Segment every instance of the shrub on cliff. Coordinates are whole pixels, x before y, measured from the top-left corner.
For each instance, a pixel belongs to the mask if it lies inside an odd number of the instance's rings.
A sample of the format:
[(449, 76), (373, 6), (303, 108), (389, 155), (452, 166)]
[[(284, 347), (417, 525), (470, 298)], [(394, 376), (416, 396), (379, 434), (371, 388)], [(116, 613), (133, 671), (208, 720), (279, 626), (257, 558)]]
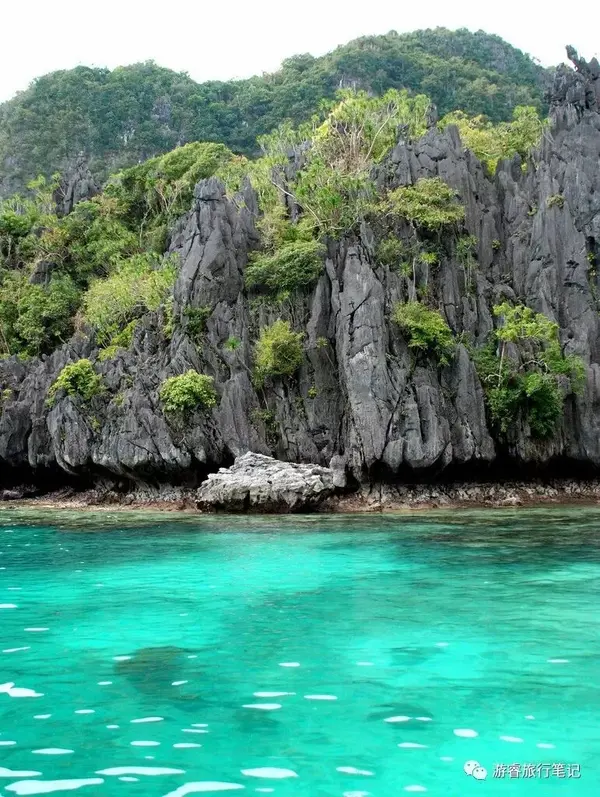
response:
[(172, 258), (158, 259), (150, 254), (133, 256), (122, 263), (110, 277), (94, 281), (83, 298), (83, 318), (91, 326), (95, 328), (98, 342), (105, 345), (129, 323), (147, 312), (157, 310), (171, 292), (176, 276), (176, 264)]
[(563, 413), (565, 394), (580, 392), (585, 378), (585, 367), (582, 359), (574, 355), (563, 355), (560, 346), (558, 325), (542, 314), (522, 305), (513, 306), (506, 302), (494, 307), (494, 315), (503, 321), (489, 345), (475, 352), (475, 360), (483, 387), (491, 423), (501, 436), (506, 436), (514, 425), (521, 421), (528, 424), (533, 438), (544, 439), (552, 436)]
[(296, 333), (292, 331), (289, 322), (279, 319), (271, 325), (261, 330), (260, 336), (255, 348), (255, 376), (258, 383), (262, 385), (267, 377), (273, 377), (290, 376), (299, 368), (303, 360), (302, 333)]
[(318, 241), (295, 241), (284, 245), (272, 253), (263, 253), (255, 255), (251, 258), (246, 270), (246, 285), (250, 288), (265, 288), (277, 294), (292, 292), (310, 287), (316, 282), (323, 270), (323, 262), (324, 248)]
[(59, 220), (52, 226), (47, 228), (40, 242), (46, 258), (63, 262), (68, 269), (83, 285), (87, 285), (93, 277), (104, 277), (121, 264), (125, 260), (140, 252), (140, 236), (138, 231), (130, 228), (123, 203), (107, 194), (101, 194), (92, 199), (78, 203), (70, 214)]
[(164, 251), (165, 236), (170, 224), (190, 208), (196, 183), (202, 179), (210, 177), (234, 155), (223, 144), (197, 141), (180, 146), (169, 152), (122, 171), (111, 178), (106, 187), (106, 195), (117, 200), (127, 221), (131, 227), (141, 228), (146, 244), (160, 253)]
[(464, 217), (464, 207), (457, 202), (455, 193), (440, 177), (419, 179), (414, 185), (404, 186), (389, 192), (386, 198), (376, 206), (376, 211), (382, 213), (386, 216), (404, 218), (417, 227), (437, 231), (461, 221)]
[(470, 149), (494, 174), (498, 163), (502, 159), (511, 158), (518, 153), (524, 161), (541, 140), (544, 125), (535, 107), (525, 106), (518, 106), (514, 109), (512, 121), (495, 124), (483, 115), (472, 117), (460, 110), (447, 114), (439, 123), (441, 130), (451, 124), (458, 126), (461, 139), (466, 148)]
[(378, 242), (375, 252), (376, 262), (380, 265), (395, 269), (399, 269), (404, 261), (407, 248), (404, 241), (392, 235), (390, 235)]
[(30, 284), (26, 274), (19, 271), (10, 271), (0, 275), (0, 353), (33, 356), (50, 352), (58, 345), (68, 340), (73, 331), (72, 318), (79, 304), (81, 294), (74, 282), (68, 275), (57, 275), (52, 277), (47, 285)]
[(398, 325), (407, 338), (409, 347), (419, 350), (432, 356), (441, 364), (447, 365), (453, 354), (455, 345), (453, 334), (450, 328), (440, 312), (428, 308), (419, 302), (412, 301), (405, 303), (397, 303), (394, 307), (392, 317), (393, 321)]
[(128, 324), (124, 329), (113, 337), (107, 346), (100, 350), (98, 357), (99, 361), (105, 361), (113, 358), (121, 351), (129, 349), (133, 341), (133, 337), (139, 322), (137, 319)]
[[(411, 96), (407, 91), (391, 89), (378, 98), (363, 91), (341, 90), (336, 102), (325, 104), (321, 113), (310, 122), (295, 129), (288, 123), (281, 125), (272, 133), (259, 139), (263, 154), (264, 171), (277, 189), (277, 193), (262, 197), (269, 199), (268, 216), (277, 219), (271, 203), (279, 201), (278, 193), (292, 198), (302, 209), (305, 220), (312, 225), (317, 237), (324, 235), (336, 237), (354, 228), (362, 217), (374, 192), (370, 171), (373, 164), (381, 161), (395, 143), (399, 125), (413, 138), (417, 138), (426, 131), (426, 113), (431, 101), (424, 95)], [(290, 179), (287, 167), (291, 155), (296, 155), (302, 166), (294, 177)]]
[(162, 384), (159, 391), (160, 400), (166, 412), (173, 413), (180, 413), (192, 411), (198, 409), (209, 409), (217, 405), (217, 397), (213, 378), (190, 369), (184, 374), (166, 379)]
[(209, 305), (204, 305), (199, 307), (186, 307), (183, 314), (185, 318), (185, 329), (186, 333), (197, 345), (201, 344), (207, 329), (207, 323), (214, 309)]
[(48, 391), (47, 405), (51, 406), (55, 403), (58, 390), (64, 390), (66, 394), (72, 397), (78, 397), (84, 402), (88, 402), (102, 391), (102, 379), (95, 371), (91, 362), (87, 359), (82, 359), (64, 367)]

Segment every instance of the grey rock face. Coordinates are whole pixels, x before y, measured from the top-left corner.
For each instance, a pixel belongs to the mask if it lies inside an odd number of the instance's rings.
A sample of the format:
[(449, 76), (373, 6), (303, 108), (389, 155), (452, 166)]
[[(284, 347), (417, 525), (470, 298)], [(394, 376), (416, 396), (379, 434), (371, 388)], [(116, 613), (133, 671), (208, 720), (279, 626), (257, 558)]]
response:
[(89, 169), (84, 156), (79, 156), (69, 168), (65, 169), (60, 184), (54, 193), (54, 199), (59, 217), (68, 215), (78, 202), (89, 199), (99, 193), (100, 188), (96, 183)]
[(282, 462), (267, 456), (248, 452), (235, 460), (234, 465), (228, 469), (222, 468), (215, 474), (211, 474), (198, 490), (198, 506), (204, 509), (223, 509), (234, 511), (253, 509), (267, 511), (294, 511), (314, 506), (334, 492), (334, 471), (320, 466)]
[[(455, 190), (466, 211), (464, 234), (477, 238), (476, 264), (470, 270), (458, 259), (453, 241), (446, 242), (436, 270), (418, 272), (416, 281), (376, 262), (373, 231), (366, 224), (354, 238), (329, 244), (323, 274), (313, 290), (281, 307), (253, 302), (243, 284), (248, 254), (258, 245), (256, 200), (249, 185), (238, 200), (228, 199), (218, 179), (199, 182), (191, 210), (171, 232), (170, 250), (179, 255), (180, 267), (174, 293), (175, 332), (167, 341), (158, 314), (147, 315), (137, 328), (131, 348), (102, 363), (91, 343), (75, 338), (49, 357), (20, 364), (14, 358), (0, 362), (0, 455), (0, 487), (13, 485), (17, 472), (26, 481), (43, 485), (46, 473), (60, 470), (82, 479), (148, 487), (166, 484), (195, 488), (208, 474), (249, 452), (327, 469), (313, 474), (325, 491), (342, 486), (349, 475), (357, 481), (430, 479), (447, 469), (481, 469), (502, 459), (510, 467), (558, 462), (568, 466), (600, 466), (600, 282), (595, 265), (600, 262), (600, 114), (596, 100), (599, 82), (597, 65), (577, 61), (577, 70), (560, 69), (553, 88), (550, 127), (524, 171), (519, 158), (501, 164), (493, 178), (462, 144), (456, 128), (431, 129), (416, 143), (401, 141), (374, 175), (381, 188), (410, 184), (421, 177), (441, 177)], [(564, 421), (551, 441), (535, 442), (527, 428), (511, 429), (510, 442), (500, 447), (489, 431), (480, 381), (467, 346), (460, 344), (450, 365), (441, 367), (431, 359), (416, 358), (390, 317), (394, 302), (412, 297), (427, 282), (429, 304), (440, 309), (455, 334), (474, 345), (482, 344), (495, 326), (491, 306), (506, 299), (524, 303), (559, 323), (563, 351), (579, 355), (588, 367), (584, 393), (567, 398)], [(305, 334), (305, 362), (293, 378), (269, 382), (262, 391), (252, 384), (253, 348), (260, 329), (282, 316)], [(191, 368), (214, 377), (218, 406), (180, 419), (166, 416), (157, 393), (162, 380)], [(61, 395), (52, 410), (44, 404), (48, 389), (65, 364), (90, 356), (107, 389), (87, 405)], [(188, 321), (189, 309), (210, 308), (203, 335), (192, 336)], [(255, 500), (282, 504), (269, 486)], [(241, 487), (234, 501), (250, 501), (251, 488)], [(398, 228), (397, 235), (410, 239), (410, 230)]]

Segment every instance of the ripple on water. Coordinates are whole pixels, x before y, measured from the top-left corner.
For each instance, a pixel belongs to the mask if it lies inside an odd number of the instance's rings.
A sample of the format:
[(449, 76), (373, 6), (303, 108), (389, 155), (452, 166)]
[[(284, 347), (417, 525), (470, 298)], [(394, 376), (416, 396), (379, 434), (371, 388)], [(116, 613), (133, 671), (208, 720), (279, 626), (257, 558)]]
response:
[(243, 708), (262, 710), (268, 711), (273, 710), (277, 710), (282, 708), (282, 705), (277, 703), (259, 703), (255, 704), (244, 704)]
[(38, 693), (31, 689), (22, 687), (16, 687), (13, 682), (1, 685), (0, 686), (0, 693), (6, 693), (12, 698), (35, 698), (44, 697), (43, 693)]
[(136, 747), (153, 747), (160, 746), (160, 742), (147, 740), (141, 740), (137, 741), (132, 741), (129, 745)]
[(60, 791), (75, 790), (86, 786), (99, 785), (103, 784), (104, 780), (100, 778), (89, 778), (85, 779), (78, 779), (39, 781), (23, 780), (9, 785), (5, 787), (7, 791), (11, 791), (18, 795), (29, 795), (42, 794)]
[(292, 668), (296, 668), (301, 666), (299, 662), (284, 662), (279, 664), (279, 666), (283, 667)]
[(2, 740), (0, 740), (0, 747), (5, 746), (14, 746), (16, 745), (16, 741)]
[(335, 701), (338, 699), (336, 696), (324, 694), (313, 694), (311, 695), (304, 695), (304, 699), (310, 700), (323, 701)]
[(243, 785), (234, 783), (211, 781), (206, 781), (202, 782), (194, 782), (185, 784), (174, 791), (167, 794), (165, 797), (187, 797), (185, 796), (192, 793), (209, 792), (215, 792), (236, 790), (245, 789)]
[(75, 753), (72, 749), (58, 748), (43, 748), (31, 751), (35, 754), (46, 755), (63, 755)]
[(5, 649), (2, 652), (6, 654), (10, 654), (18, 652), (27, 651), (31, 649), (28, 645), (24, 647), (19, 647), (15, 648)]
[(511, 743), (523, 743), (523, 738), (511, 736), (503, 735), (499, 736), (500, 740), (505, 741)]
[(24, 778), (37, 777), (42, 775), (42, 773), (37, 771), (23, 771), (11, 770), (7, 768), (0, 767), (0, 778)]
[(260, 768), (254, 768), (241, 770), (242, 774), (249, 777), (253, 777), (271, 779), (281, 779), (298, 777), (297, 773), (292, 770), (284, 768), (268, 767), (262, 767)]
[(341, 773), (353, 775), (372, 776), (375, 774), (371, 771), (360, 769), (355, 767), (347, 766), (343, 766), (341, 767), (337, 767), (335, 770)]
[(427, 748), (427, 745), (419, 744), (421, 743), (407, 742), (403, 742), (398, 744), (399, 749), (400, 748), (411, 749), (423, 749)]
[(140, 718), (131, 720), (131, 724), (138, 724), (158, 722), (165, 720), (163, 717), (146, 717), (144, 718)]
[(478, 732), (472, 729), (458, 728), (460, 729), (454, 729), (453, 734), (459, 737), (466, 738), (474, 738), (478, 736)]
[(96, 775), (113, 776), (137, 775), (144, 776), (149, 776), (172, 775), (185, 774), (185, 770), (162, 767), (130, 766), (124, 766), (120, 767), (114, 767), (96, 771)]

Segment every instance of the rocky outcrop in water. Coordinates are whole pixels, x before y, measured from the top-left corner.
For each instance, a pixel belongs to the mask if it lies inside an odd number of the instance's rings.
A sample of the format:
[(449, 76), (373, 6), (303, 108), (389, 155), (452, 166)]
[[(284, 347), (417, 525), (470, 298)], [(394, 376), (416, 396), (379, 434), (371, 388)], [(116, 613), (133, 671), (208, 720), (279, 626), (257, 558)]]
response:
[(345, 485), (344, 473), (337, 475), (333, 469), (312, 465), (283, 462), (267, 456), (249, 452), (237, 459), (232, 467), (220, 469), (218, 473), (209, 475), (198, 491), (197, 500), (200, 509), (279, 511), (291, 511), (313, 507)]
[[(596, 264), (600, 261), (600, 128), (598, 63), (577, 61), (577, 70), (560, 69), (552, 93), (551, 123), (525, 171), (519, 158), (501, 163), (493, 179), (462, 145), (456, 128), (432, 129), (414, 144), (401, 140), (375, 176), (380, 187), (406, 186), (421, 177), (440, 177), (455, 189), (466, 209), (465, 232), (477, 238), (476, 267), (471, 272), (447, 249), (431, 279), (430, 294), (457, 336), (483, 342), (495, 326), (491, 306), (505, 299), (523, 302), (559, 324), (563, 351), (581, 356), (588, 372), (582, 394), (568, 397), (564, 421), (551, 440), (535, 441), (525, 425), (512, 429), (507, 443), (493, 439), (486, 416), (482, 388), (468, 347), (459, 342), (456, 358), (447, 367), (415, 358), (389, 316), (393, 303), (404, 296), (405, 284), (397, 271), (376, 263), (373, 231), (365, 224), (358, 236), (329, 244), (323, 273), (313, 291), (289, 303), (284, 312), (297, 329), (305, 329), (305, 360), (296, 377), (257, 389), (251, 379), (254, 342), (261, 327), (281, 316), (281, 308), (254, 304), (243, 285), (248, 253), (258, 245), (256, 200), (249, 185), (237, 202), (227, 198), (222, 185), (214, 178), (198, 184), (192, 209), (171, 234), (170, 250), (179, 254), (181, 266), (174, 293), (175, 332), (165, 340), (159, 315), (148, 315), (137, 328), (131, 348), (95, 365), (107, 389), (87, 404), (64, 395), (52, 409), (45, 405), (47, 390), (65, 364), (98, 354), (89, 341), (77, 337), (48, 357), (22, 364), (13, 358), (1, 363), (0, 469), (5, 487), (22, 480), (55, 483), (64, 477), (97, 483), (139, 485), (166, 483), (197, 486), (207, 475), (250, 451), (281, 460), (345, 471), (354, 483), (436, 478), (442, 471), (458, 473), (502, 463), (504, 468), (530, 467), (595, 468), (600, 465), (600, 323)], [(190, 369), (213, 376), (218, 394), (218, 406), (178, 421), (164, 415), (157, 392), (163, 379)], [(211, 307), (201, 341), (187, 333), (185, 308)], [(221, 473), (202, 490), (224, 490)], [(232, 337), (240, 343), (233, 349), (224, 345)]]

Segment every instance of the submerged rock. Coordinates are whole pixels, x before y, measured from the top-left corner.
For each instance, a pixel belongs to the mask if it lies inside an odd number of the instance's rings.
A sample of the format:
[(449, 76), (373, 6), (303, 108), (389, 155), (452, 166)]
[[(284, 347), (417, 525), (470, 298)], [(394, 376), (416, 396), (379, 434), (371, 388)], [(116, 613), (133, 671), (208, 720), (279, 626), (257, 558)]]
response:
[(211, 474), (198, 490), (198, 504), (200, 508), (238, 511), (252, 509), (288, 512), (314, 507), (322, 500), (333, 493), (340, 481), (337, 472), (330, 468), (279, 461), (269, 456), (248, 452), (235, 460), (234, 465), (228, 469), (222, 468), (215, 474)]
[(128, 657), (124, 657), (115, 663), (115, 674), (124, 677), (137, 689), (153, 696), (168, 694), (171, 700), (182, 696), (174, 694), (173, 683), (179, 680), (186, 680), (187, 650), (173, 646), (141, 648)]

